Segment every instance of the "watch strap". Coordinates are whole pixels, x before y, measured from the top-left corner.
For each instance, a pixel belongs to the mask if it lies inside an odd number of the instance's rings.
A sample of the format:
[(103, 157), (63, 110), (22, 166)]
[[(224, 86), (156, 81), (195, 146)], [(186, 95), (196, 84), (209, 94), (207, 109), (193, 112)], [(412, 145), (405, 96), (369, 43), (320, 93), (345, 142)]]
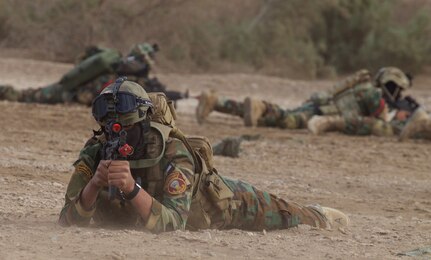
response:
[(140, 184), (139, 186), (135, 181), (134, 188), (130, 193), (126, 194), (124, 194), (124, 198), (127, 200), (131, 200), (136, 197), (139, 192), (139, 191), (141, 188)]

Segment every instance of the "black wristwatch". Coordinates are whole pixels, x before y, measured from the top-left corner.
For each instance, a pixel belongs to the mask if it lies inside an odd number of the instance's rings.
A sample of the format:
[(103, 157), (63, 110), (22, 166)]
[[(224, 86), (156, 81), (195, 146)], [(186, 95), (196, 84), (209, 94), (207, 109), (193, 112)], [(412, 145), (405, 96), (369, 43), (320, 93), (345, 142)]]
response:
[(131, 200), (136, 197), (136, 195), (140, 192), (138, 191), (142, 188), (139, 184), (138, 185), (135, 181), (134, 188), (130, 193), (126, 194), (124, 194), (124, 198), (127, 200)]

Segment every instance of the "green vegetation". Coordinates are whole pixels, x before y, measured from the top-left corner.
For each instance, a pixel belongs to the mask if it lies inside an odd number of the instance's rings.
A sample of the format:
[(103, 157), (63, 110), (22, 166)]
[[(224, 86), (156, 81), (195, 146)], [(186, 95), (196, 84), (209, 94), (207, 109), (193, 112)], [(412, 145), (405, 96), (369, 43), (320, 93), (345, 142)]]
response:
[(283, 76), (318, 77), (329, 77), (339, 73), (349, 73), (361, 68), (375, 70), (381, 66), (394, 65), (415, 73), (430, 63), (431, 41), (430, 5), (421, 0), (400, 1), (394, 0), (326, 0), (314, 1), (292, 0), (236, 0), (224, 1), (202, 0), (129, 0), (125, 1), (105, 0), (76, 1), (72, 0), (34, 0), (24, 1), (0, 0), (0, 46), (34, 50), (41, 58), (71, 62), (87, 45), (94, 44), (117, 48), (125, 52), (133, 43), (145, 41), (158, 42), (161, 47), (159, 62), (164, 69), (172, 71), (222, 72), (235, 71), (249, 71)]

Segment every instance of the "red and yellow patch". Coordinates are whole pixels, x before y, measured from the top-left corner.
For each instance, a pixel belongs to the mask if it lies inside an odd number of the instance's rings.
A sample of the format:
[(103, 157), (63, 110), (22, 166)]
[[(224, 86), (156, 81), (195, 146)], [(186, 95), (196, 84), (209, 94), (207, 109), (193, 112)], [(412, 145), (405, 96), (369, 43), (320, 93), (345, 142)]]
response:
[(165, 192), (166, 192), (171, 195), (178, 195), (184, 193), (187, 188), (187, 182), (185, 178), (181, 172), (175, 171), (168, 175), (165, 184), (165, 189), (164, 187)]

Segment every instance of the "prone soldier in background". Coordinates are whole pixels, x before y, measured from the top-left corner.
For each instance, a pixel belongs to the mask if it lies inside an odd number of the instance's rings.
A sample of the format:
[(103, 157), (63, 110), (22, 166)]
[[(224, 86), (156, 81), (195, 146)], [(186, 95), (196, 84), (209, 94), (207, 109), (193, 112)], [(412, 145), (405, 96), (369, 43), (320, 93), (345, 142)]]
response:
[(51, 103), (75, 102), (87, 105), (91, 105), (92, 100), (103, 88), (111, 83), (117, 76), (125, 76), (129, 77), (131, 81), (139, 82), (148, 92), (164, 92), (171, 100), (176, 100), (188, 97), (188, 93), (183, 93), (176, 91), (168, 91), (164, 85), (155, 77), (150, 77), (150, 72), (154, 62), (155, 54), (159, 49), (157, 44), (142, 43), (134, 45), (131, 49), (127, 57), (122, 58), (121, 53), (117, 50), (92, 46), (87, 47), (83, 54), (78, 57), (78, 63), (56, 83), (41, 88), (20, 90), (15, 89), (11, 86), (0, 86), (0, 100), (4, 100), (24, 102)]
[[(60, 214), (59, 223), (63, 226), (77, 225), (84, 226), (89, 225), (91, 219), (101, 225), (110, 225), (134, 227), (157, 233), (167, 231), (188, 229), (192, 230), (213, 228), (222, 229), (269, 230), (290, 228), (302, 224), (329, 229), (338, 229), (348, 225), (349, 219), (345, 214), (335, 209), (314, 205), (305, 206), (276, 196), (261, 190), (245, 182), (224, 177), (214, 168), (211, 145), (206, 137), (186, 137), (175, 125), (176, 114), (172, 103), (167, 102), (164, 93), (146, 93), (144, 89), (136, 83), (119, 79), (102, 91), (93, 103), (92, 110), (94, 117), (101, 127), (87, 143), (81, 151), (66, 191), (65, 204)], [(107, 147), (116, 147), (115, 151), (121, 154), (122, 160), (111, 160), (104, 155)], [(117, 188), (113, 197), (109, 196), (108, 186)], [(113, 140), (112, 131), (119, 138)]]
[[(352, 134), (365, 134), (370, 133), (370, 129), (359, 129), (360, 124), (364, 128), (368, 128), (361, 123), (365, 121), (354, 122), (350, 119), (348, 124), (344, 124), (341, 115), (351, 119), (356, 112), (356, 117), (388, 117), (388, 111), (392, 117), (394, 126), (397, 124), (401, 125), (419, 106), (415, 100), (409, 96), (404, 98), (401, 95), (402, 91), (411, 87), (411, 78), (399, 69), (392, 67), (387, 67), (379, 70), (373, 83), (370, 74), (367, 70), (361, 70), (335, 85), (332, 89), (315, 93), (300, 106), (294, 109), (282, 109), (278, 105), (248, 97), (242, 102), (220, 97), (214, 92), (203, 92), (199, 98), (199, 103), (196, 110), (197, 121), (202, 124), (211, 111), (216, 111), (242, 117), (246, 126), (256, 126), (277, 127), (291, 129), (310, 128), (314, 134), (332, 130), (343, 129)], [(400, 132), (400, 126), (393, 131)], [(308, 121), (315, 115), (314, 121)], [(376, 131), (384, 131), (384, 129), (376, 129)], [(376, 122), (373, 118), (371, 123)]]
[(397, 68), (391, 67), (379, 69), (374, 79), (374, 84), (376, 88), (368, 95), (357, 93), (355, 88), (351, 89), (345, 88), (334, 96), (334, 102), (340, 112), (340, 116), (315, 116), (308, 122), (308, 129), (315, 134), (319, 134), (330, 131), (339, 131), (347, 134), (360, 135), (367, 135), (388, 136), (399, 135), (408, 122), (413, 122), (421, 118), (421, 114), (422, 109), (416, 101), (410, 96), (403, 97), (402, 92), (412, 87), (412, 77), (406, 74)]

